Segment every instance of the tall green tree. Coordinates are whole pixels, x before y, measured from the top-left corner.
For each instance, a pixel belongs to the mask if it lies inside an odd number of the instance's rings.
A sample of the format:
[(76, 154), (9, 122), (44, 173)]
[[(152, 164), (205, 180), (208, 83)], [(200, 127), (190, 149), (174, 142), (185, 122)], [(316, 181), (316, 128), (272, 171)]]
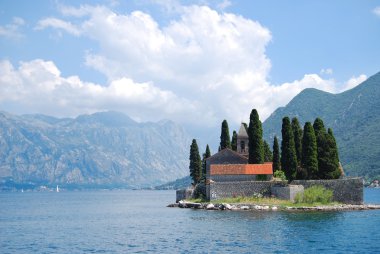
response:
[(297, 118), (295, 117), (293, 118), (291, 123), (293, 132), (295, 147), (296, 151), (297, 161), (298, 165), (301, 165), (302, 155), (302, 138), (303, 132), (299, 122)]
[(209, 146), (207, 143), (206, 149), (202, 156), (202, 174), (201, 179), (205, 179), (206, 177), (206, 159), (210, 157), (211, 155), (210, 148), (209, 150)]
[(264, 140), (263, 142), (264, 152), (264, 161), (267, 162), (272, 162), (273, 158), (272, 152), (270, 148), (268, 143)]
[(331, 176), (332, 179), (336, 179), (340, 177), (342, 172), (341, 173), (340, 166), (340, 162), (339, 164), (340, 159), (339, 158), (339, 154), (337, 145), (335, 137), (331, 128), (328, 128), (328, 134), (332, 140), (332, 150), (330, 160), (331, 158), (331, 163), (333, 166), (333, 170), (330, 176)]
[(274, 137), (273, 148), (273, 172), (280, 170), (281, 170), (280, 159), (280, 154), (278, 141), (277, 136)]
[(320, 179), (335, 179), (339, 178), (341, 173), (339, 167), (339, 159), (337, 146), (336, 141), (331, 129), (327, 132), (329, 133), (320, 134), (317, 139), (318, 147), (318, 152), (319, 174)]
[(231, 144), (230, 140), (229, 129), (228, 124), (226, 120), (223, 120), (221, 128), (220, 145), (219, 149), (222, 150), (226, 148), (232, 149), (231, 148)]
[(319, 134), (323, 134), (326, 133), (326, 130), (322, 119), (320, 118), (316, 118), (313, 124), (313, 128), (315, 133), (315, 135), (317, 138)]
[(189, 157), (190, 163), (189, 165), (190, 175), (192, 179), (194, 184), (200, 183), (199, 182), (201, 177), (202, 171), (202, 164), (196, 139), (193, 139), (190, 148), (190, 155)]
[(311, 123), (310, 122), (306, 122), (304, 126), (303, 136), (302, 143), (302, 168), (306, 171), (308, 180), (309, 179), (318, 179), (318, 169), (317, 148), (317, 143), (313, 127)]
[(249, 145), (249, 158), (248, 160), (250, 164), (260, 164), (264, 162), (264, 156), (263, 137), (262, 124), (260, 120), (259, 121), (259, 116), (257, 111), (258, 110), (254, 109), (251, 112), (250, 117), (250, 121), (248, 129)]
[(231, 147), (233, 151), (237, 151), (237, 134), (235, 130), (233, 132), (231, 143)]
[(282, 121), (282, 132), (281, 155), (281, 165), (282, 169), (284, 172), (288, 181), (292, 181), (296, 178), (297, 166), (297, 160), (295, 147), (293, 133), (289, 117), (284, 117)]

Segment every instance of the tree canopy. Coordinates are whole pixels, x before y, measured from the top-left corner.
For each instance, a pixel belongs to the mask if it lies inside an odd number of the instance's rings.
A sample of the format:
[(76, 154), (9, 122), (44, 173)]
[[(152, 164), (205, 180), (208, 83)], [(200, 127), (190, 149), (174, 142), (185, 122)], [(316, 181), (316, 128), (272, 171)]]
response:
[(281, 170), (280, 159), (280, 154), (278, 141), (277, 136), (274, 137), (273, 148), (273, 172), (280, 170)]
[(318, 167), (317, 150), (317, 146), (316, 139), (313, 127), (310, 122), (306, 122), (304, 128), (302, 143), (302, 168), (306, 171), (308, 180), (309, 179), (318, 179)]
[(281, 165), (282, 169), (284, 172), (288, 181), (292, 181), (296, 178), (297, 166), (297, 160), (295, 147), (293, 133), (289, 118), (290, 117), (284, 117), (282, 123), (282, 132), (281, 155)]
[(262, 124), (260, 120), (259, 121), (259, 117), (258, 113), (256, 109), (252, 109), (250, 116), (250, 120), (248, 129), (249, 145), (249, 157), (248, 159), (249, 163), (254, 164), (260, 164), (264, 162), (264, 158), (263, 137)]
[(232, 149), (231, 148), (231, 144), (230, 140), (229, 129), (228, 124), (226, 120), (223, 120), (221, 128), (220, 142), (220, 146), (219, 149), (222, 150), (226, 148)]
[(200, 183), (199, 182), (201, 177), (202, 171), (201, 173), (202, 168), (202, 164), (196, 139), (193, 139), (190, 148), (190, 154), (189, 158), (190, 162), (189, 168), (190, 172), (190, 175), (192, 179), (194, 184)]

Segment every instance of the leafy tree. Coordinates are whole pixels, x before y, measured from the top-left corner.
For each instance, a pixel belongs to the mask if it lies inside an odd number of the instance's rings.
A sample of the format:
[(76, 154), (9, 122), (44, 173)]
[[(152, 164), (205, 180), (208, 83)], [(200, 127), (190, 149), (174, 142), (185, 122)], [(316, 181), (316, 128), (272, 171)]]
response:
[(295, 179), (297, 170), (297, 160), (295, 147), (293, 133), (289, 118), (290, 117), (284, 117), (282, 121), (282, 132), (281, 155), (281, 166), (289, 182)]
[(307, 177), (307, 178), (312, 179), (318, 179), (318, 167), (317, 148), (317, 144), (315, 135), (313, 127), (310, 122), (306, 122), (304, 126), (304, 129), (302, 143), (302, 167), (305, 171), (306, 169)]
[(199, 151), (197, 143), (195, 139), (193, 139), (190, 148), (190, 155), (189, 157), (190, 163), (189, 167), (190, 171), (190, 175), (192, 179), (194, 184), (196, 184), (200, 181), (202, 166), (201, 157), (200, 159)]
[(226, 120), (223, 120), (221, 128), (220, 144), (220, 148), (218, 149), (222, 150), (226, 148), (232, 149), (231, 148), (231, 144), (230, 140), (229, 129), (228, 124)]
[(270, 149), (269, 145), (264, 139), (263, 143), (264, 151), (264, 161), (267, 162), (272, 162), (273, 159), (272, 152)]
[(339, 167), (339, 160), (337, 147), (335, 139), (333, 135), (332, 130), (330, 130), (330, 133), (322, 133), (317, 137), (318, 149), (318, 154), (319, 176), (322, 179), (338, 179), (341, 173)]
[(235, 130), (233, 132), (231, 143), (231, 147), (233, 151), (237, 151), (237, 134)]
[(293, 133), (295, 146), (296, 151), (297, 161), (298, 165), (301, 165), (302, 155), (302, 138), (303, 132), (300, 126), (300, 124), (297, 118), (296, 117), (292, 118), (292, 123), (291, 121)]
[(279, 170), (281, 170), (280, 160), (280, 156), (279, 147), (277, 136), (274, 137), (273, 148), (273, 172), (275, 172)]
[(257, 111), (258, 110), (254, 109), (251, 112), (250, 117), (250, 121), (248, 129), (249, 143), (249, 163), (254, 164), (260, 164), (264, 162), (264, 152), (263, 143), (262, 124), (260, 120), (259, 121), (259, 116)]
[(206, 177), (206, 159), (210, 157), (211, 155), (210, 148), (209, 150), (209, 146), (207, 143), (206, 149), (204, 154), (203, 152), (202, 159), (202, 179), (205, 179)]

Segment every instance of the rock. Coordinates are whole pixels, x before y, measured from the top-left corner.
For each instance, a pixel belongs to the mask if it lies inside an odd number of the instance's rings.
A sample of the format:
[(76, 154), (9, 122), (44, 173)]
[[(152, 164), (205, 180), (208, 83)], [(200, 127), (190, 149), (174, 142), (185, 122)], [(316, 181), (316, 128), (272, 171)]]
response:
[(249, 210), (249, 206), (241, 206), (240, 209), (243, 210)]
[(206, 209), (209, 210), (214, 210), (215, 206), (214, 205), (210, 203), (211, 204), (207, 204)]
[(225, 205), (221, 204), (218, 205), (219, 210), (226, 210), (226, 209)]
[(229, 204), (224, 204), (225, 208), (228, 210), (232, 210), (232, 208), (234, 207)]
[(166, 207), (179, 207), (179, 204), (175, 203), (176, 204), (170, 204)]
[(262, 209), (265, 210), (269, 210), (269, 206), (263, 206)]
[(272, 207), (272, 211), (277, 211), (278, 209), (278, 207), (274, 206)]

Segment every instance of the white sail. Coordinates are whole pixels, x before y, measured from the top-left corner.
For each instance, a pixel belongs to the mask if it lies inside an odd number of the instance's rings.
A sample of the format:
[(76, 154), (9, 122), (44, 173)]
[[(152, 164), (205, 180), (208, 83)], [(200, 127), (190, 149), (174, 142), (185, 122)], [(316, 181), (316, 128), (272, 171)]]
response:
[(59, 192), (59, 186), (57, 184), (56, 191), (57, 192)]

